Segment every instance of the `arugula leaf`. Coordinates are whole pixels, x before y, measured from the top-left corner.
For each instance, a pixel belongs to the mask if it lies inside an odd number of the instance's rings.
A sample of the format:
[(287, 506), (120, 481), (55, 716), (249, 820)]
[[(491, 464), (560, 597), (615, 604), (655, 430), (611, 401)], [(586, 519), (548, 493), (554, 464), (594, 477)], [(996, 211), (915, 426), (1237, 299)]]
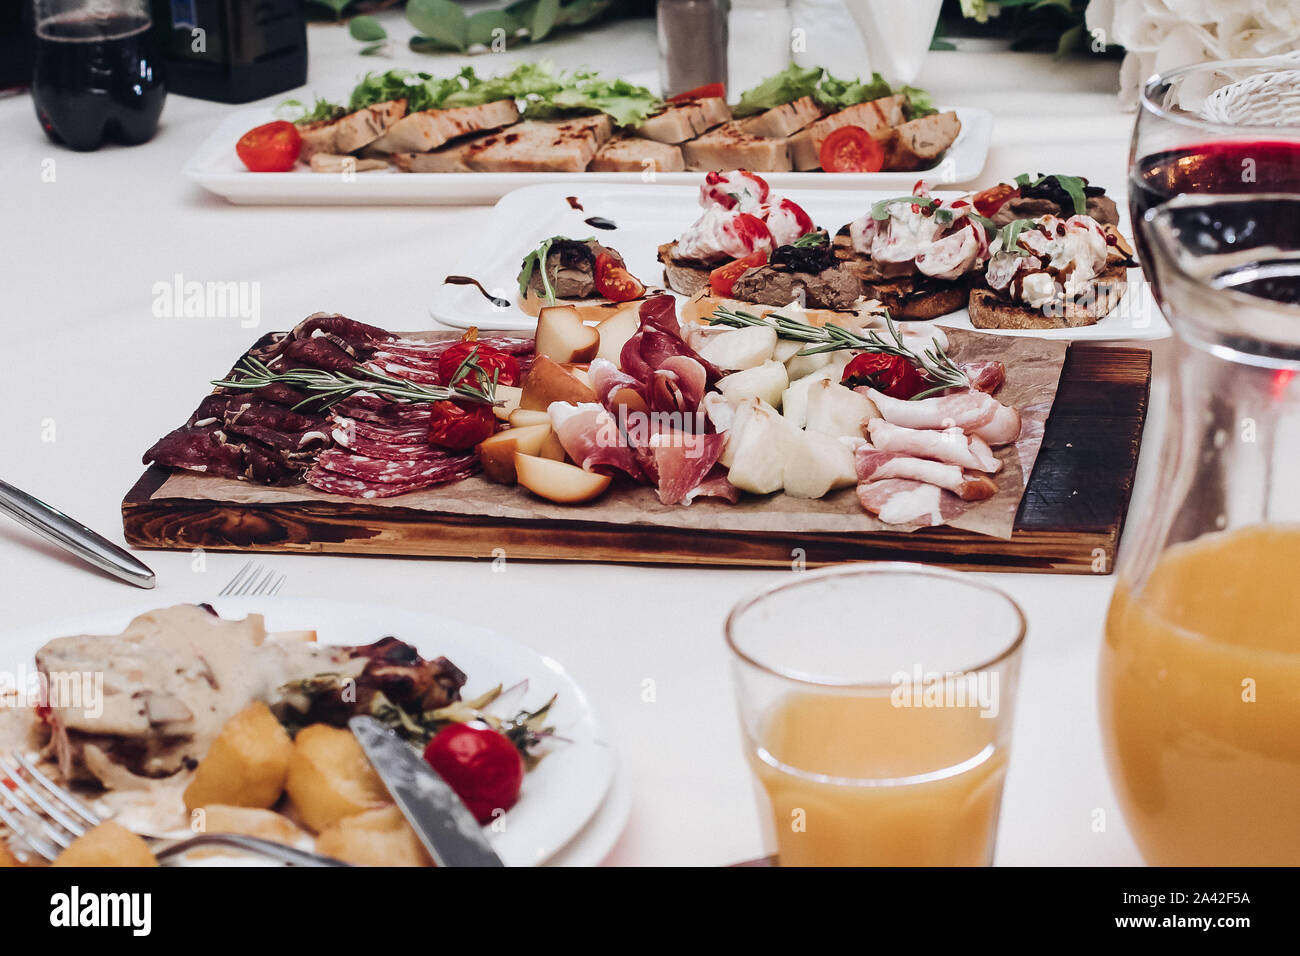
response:
[(1085, 215), (1087, 210), (1087, 200), (1085, 190), (1085, 180), (1080, 177), (1061, 174), (1040, 174), (1038, 178), (1034, 180), (1028, 173), (1021, 173), (1015, 179), (1016, 184), (1022, 188), (1034, 188), (1039, 186), (1049, 179), (1054, 179), (1061, 188), (1070, 198), (1075, 214)]
[(797, 238), (791, 245), (797, 248), (817, 248), (828, 244), (829, 238), (827, 234), (819, 231), (815, 231), (803, 235)]
[(1024, 231), (1035, 228), (1038, 224), (1032, 219), (1017, 219), (1007, 224), (998, 232), (997, 236), (1001, 241), (1002, 251), (1010, 252), (1017, 255), (1030, 255), (1028, 251), (1019, 246), (1018, 241), (1019, 237)]
[(519, 294), (521, 298), (525, 297), (534, 271), (540, 270), (541, 283), (545, 302), (549, 305), (555, 303), (555, 296), (546, 271), (546, 263), (552, 243), (565, 237), (554, 236), (544, 240), (523, 259), (519, 276)]
[(922, 208), (929, 208), (937, 204), (937, 200), (930, 198), (923, 198), (915, 196), (900, 196), (874, 202), (871, 207), (871, 215), (874, 220), (883, 221), (890, 219), (889, 207), (901, 203), (915, 204)]
[(283, 102), (276, 108), (275, 112), (277, 116), (291, 121), (297, 124), (305, 124), (318, 121), (337, 119), (346, 114), (347, 110), (342, 106), (318, 97), (312, 109), (308, 110), (302, 102), (296, 99), (290, 99)]
[(732, 112), (737, 116), (745, 116), (759, 113), (815, 93), (823, 73), (822, 67), (802, 68), (792, 63), (786, 70), (764, 80), (754, 87), (741, 93), (737, 107)]

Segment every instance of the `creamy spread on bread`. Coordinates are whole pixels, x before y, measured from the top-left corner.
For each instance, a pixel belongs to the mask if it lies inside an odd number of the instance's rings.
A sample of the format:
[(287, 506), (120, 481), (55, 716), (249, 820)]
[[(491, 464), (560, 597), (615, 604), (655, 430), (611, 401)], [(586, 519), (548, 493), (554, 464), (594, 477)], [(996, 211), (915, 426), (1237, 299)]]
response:
[(973, 209), (967, 200), (946, 201), (931, 199), (923, 184), (918, 184), (913, 196), (918, 202), (900, 200), (884, 206), (885, 218), (877, 220), (872, 209), (849, 226), (854, 251), (871, 259), (882, 275), (905, 275), (915, 272), (934, 278), (955, 280), (978, 268), (987, 259), (988, 247), (987, 232), (982, 224), (969, 216)]
[(1000, 234), (990, 246), (991, 256), (985, 276), (988, 286), (1029, 307), (1037, 309), (1059, 301), (1081, 297), (1089, 293), (1095, 280), (1110, 267), (1128, 261), (1128, 251), (1113, 228), (1105, 227), (1089, 216), (1075, 215), (1065, 219), (1049, 215), (1035, 219), (1016, 235), (1011, 248), (1003, 248), (1003, 238)]

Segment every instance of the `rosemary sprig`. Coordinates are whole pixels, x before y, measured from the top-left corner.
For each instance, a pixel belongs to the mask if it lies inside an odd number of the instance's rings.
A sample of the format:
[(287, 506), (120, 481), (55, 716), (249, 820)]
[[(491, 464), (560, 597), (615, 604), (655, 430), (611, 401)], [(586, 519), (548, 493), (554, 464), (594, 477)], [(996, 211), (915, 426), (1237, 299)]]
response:
[(939, 342), (933, 342), (930, 347), (919, 353), (906, 346), (897, 326), (886, 311), (884, 317), (889, 335), (887, 339), (874, 329), (860, 333), (834, 325), (815, 326), (774, 312), (763, 318), (750, 313), (723, 307), (706, 318), (708, 323), (738, 328), (748, 326), (766, 326), (774, 329), (779, 338), (810, 343), (809, 347), (800, 350), (799, 355), (809, 355), (847, 349), (899, 356), (913, 364), (936, 385), (912, 397), (912, 401), (955, 387), (971, 387), (969, 377), (951, 358)]
[[(314, 369), (297, 369), (277, 372), (256, 358), (247, 355), (236, 367), (231, 378), (212, 382), (216, 386), (244, 390), (254, 390), (278, 383), (309, 393), (312, 397), (294, 405), (295, 409), (317, 400), (325, 409), (358, 392), (364, 391), (382, 395), (401, 402), (420, 403), (454, 400), (492, 405), (496, 404), (495, 392), (496, 374), (490, 381), (482, 374), (452, 386), (429, 386), (403, 379), (357, 365), (352, 374)], [(468, 358), (457, 371), (469, 368), (483, 370)]]

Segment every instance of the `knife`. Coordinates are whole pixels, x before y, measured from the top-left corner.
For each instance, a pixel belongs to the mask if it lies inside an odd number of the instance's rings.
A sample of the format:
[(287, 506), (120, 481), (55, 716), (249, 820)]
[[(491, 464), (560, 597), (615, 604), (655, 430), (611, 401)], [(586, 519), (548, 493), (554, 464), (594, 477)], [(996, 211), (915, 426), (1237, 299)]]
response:
[(29, 529), (77, 555), (89, 563), (130, 584), (147, 589), (154, 588), (156, 583), (154, 572), (130, 554), (96, 532), (41, 501), (0, 479), (0, 512), (7, 513)]
[(449, 867), (502, 867), (504, 863), (491, 847), (477, 821), (454, 791), (409, 744), (373, 717), (362, 715), (350, 718), (349, 726), (368, 758), (400, 809), (437, 865)]

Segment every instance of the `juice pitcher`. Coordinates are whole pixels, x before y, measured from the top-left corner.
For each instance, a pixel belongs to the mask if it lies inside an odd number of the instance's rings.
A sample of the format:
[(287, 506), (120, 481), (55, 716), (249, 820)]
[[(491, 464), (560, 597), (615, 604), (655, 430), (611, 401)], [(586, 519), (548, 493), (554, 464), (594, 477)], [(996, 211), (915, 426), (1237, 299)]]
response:
[[(1176, 334), (1177, 363), (1154, 505), (1129, 528), (1101, 653), (1100, 713), (1109, 769), (1126, 821), (1146, 861), (1158, 865), (1300, 865), (1300, 378), (1300, 191), (1218, 179), (1213, 190), (1184, 191), (1134, 217), (1144, 252), (1144, 269)], [(1185, 122), (1188, 152), (1202, 155), (1270, 158), (1296, 146), (1296, 132), (1282, 127), (1197, 129), (1193, 117)], [(1282, 163), (1279, 175), (1296, 176), (1296, 169)]]

